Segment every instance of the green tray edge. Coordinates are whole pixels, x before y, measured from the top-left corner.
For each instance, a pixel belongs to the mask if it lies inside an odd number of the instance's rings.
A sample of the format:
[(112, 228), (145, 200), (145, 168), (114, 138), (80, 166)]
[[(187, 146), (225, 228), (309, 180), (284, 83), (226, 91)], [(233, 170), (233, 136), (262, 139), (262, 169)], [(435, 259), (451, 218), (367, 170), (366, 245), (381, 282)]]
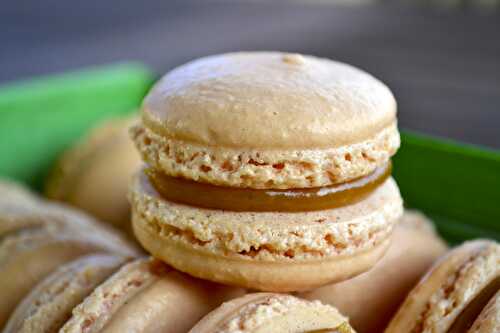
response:
[(59, 154), (99, 121), (133, 112), (140, 103), (155, 77), (149, 69), (141, 64), (131, 62), (90, 68), (84, 70), (23, 81), (0, 87), (0, 176), (14, 179), (40, 190), (46, 174)]

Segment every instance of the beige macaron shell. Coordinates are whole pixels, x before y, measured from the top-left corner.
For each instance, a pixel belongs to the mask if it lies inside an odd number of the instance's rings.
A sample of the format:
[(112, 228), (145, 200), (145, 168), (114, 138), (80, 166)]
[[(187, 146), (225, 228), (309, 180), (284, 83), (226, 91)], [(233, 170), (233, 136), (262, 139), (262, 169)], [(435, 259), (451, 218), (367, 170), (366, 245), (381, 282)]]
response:
[(139, 168), (141, 161), (139, 155), (128, 133), (128, 128), (137, 121), (136, 117), (128, 119), (113, 119), (97, 127), (76, 145), (65, 153), (59, 162), (47, 183), (46, 190), (47, 196), (53, 199), (67, 202), (74, 206), (78, 207), (104, 221), (109, 222), (116, 226), (130, 231), (130, 208), (126, 196), (130, 177)]
[(349, 333), (355, 331), (348, 325), (348, 319), (344, 317), (333, 307), (317, 302), (303, 300), (289, 295), (266, 293), (255, 293), (246, 295), (223, 304), (200, 321), (196, 326), (191, 329), (190, 333), (240, 333), (289, 332), (330, 332)]
[(17, 202), (1, 205), (0, 218), (0, 237), (7, 234), (16, 232), (22, 229), (45, 228), (56, 234), (60, 230), (65, 230), (69, 233), (73, 233), (77, 234), (83, 232), (92, 235), (92, 239), (97, 239), (108, 247), (109, 251), (131, 256), (136, 255), (139, 251), (125, 239), (121, 234), (100, 223), (88, 215), (64, 205), (42, 200), (32, 205), (27, 205)]
[(50, 274), (58, 267), (74, 259), (87, 254), (109, 250), (108, 245), (94, 238), (91, 234), (79, 233), (72, 231), (43, 228), (35, 228), (33, 229), (22, 229), (4, 236), (0, 244), (0, 270), (2, 277), (2, 282), (0, 286), (0, 328), (4, 325), (11, 313), (26, 294), (40, 281)]
[(323, 186), (362, 176), (387, 161), (399, 146), (399, 136), (396, 125), (396, 103), (390, 90), (382, 83), (367, 73), (346, 64), (305, 55), (293, 55), (276, 52), (240, 52), (202, 58), (179, 67), (164, 76), (153, 88), (143, 102), (142, 112), (144, 127), (136, 128), (133, 135), (141, 153), (148, 163), (168, 174), (222, 185), (261, 188), (279, 188)]
[(96, 254), (77, 259), (59, 268), (35, 287), (18, 306), (11, 316), (3, 332), (8, 333), (21, 332), (57, 332), (70, 317), (73, 309), (105, 279), (120, 267), (127, 258), (112, 255)]
[(396, 332), (413, 332), (417, 333), (430, 332), (437, 333), (441, 332), (446, 333), (452, 326), (463, 310), (491, 283), (497, 280), (500, 275), (500, 246), (494, 242), (485, 240), (467, 242), (451, 251), (437, 262), (410, 293), (392, 320), (385, 332), (389, 333)]
[(495, 295), (489, 302), (482, 311), (478, 317), (474, 322), (472, 326), (466, 333), (496, 333), (500, 332), (500, 290)]
[(32, 204), (38, 202), (38, 197), (32, 192), (28, 189), (22, 185), (6, 179), (0, 179), (0, 207), (6, 203), (17, 202), (27, 204)]
[(284, 213), (267, 212), (263, 213), (237, 212), (203, 209), (162, 200), (142, 175), (137, 176), (131, 190), (134, 231), (140, 243), (156, 257), (164, 260), (178, 269), (194, 276), (222, 283), (269, 291), (293, 291), (310, 289), (334, 281), (345, 279), (371, 268), (387, 249), (392, 228), (402, 213), (402, 203), (397, 187), (391, 178), (363, 202), (344, 207), (316, 212)]
[(148, 259), (140, 259), (126, 265), (95, 290), (84, 302), (74, 309), (72, 318), (63, 328), (61, 332), (87, 333), (102, 332), (140, 332), (144, 333), (153, 332), (185, 332), (197, 322), (201, 317), (226, 300), (242, 295), (244, 290), (216, 285), (189, 277), (173, 270), (160, 262)]
[(350, 323), (358, 333), (382, 332), (388, 322), (408, 293), (438, 257), (445, 253), (447, 248), (444, 242), (435, 234), (432, 224), (421, 214), (413, 211), (405, 211), (392, 236), (392, 243), (389, 249), (382, 259), (369, 271), (346, 281), (325, 286), (316, 290), (296, 295), (311, 300), (317, 300), (335, 307), (342, 313), (349, 317)]

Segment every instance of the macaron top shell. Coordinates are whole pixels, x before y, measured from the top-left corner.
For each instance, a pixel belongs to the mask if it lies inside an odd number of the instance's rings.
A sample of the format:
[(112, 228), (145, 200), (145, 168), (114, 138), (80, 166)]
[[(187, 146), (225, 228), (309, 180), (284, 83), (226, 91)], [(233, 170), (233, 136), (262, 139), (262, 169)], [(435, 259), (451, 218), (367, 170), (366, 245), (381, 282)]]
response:
[(348, 319), (344, 317), (333, 307), (321, 303), (317, 301), (313, 302), (282, 294), (257, 293), (247, 295), (223, 304), (200, 321), (196, 326), (191, 329), (190, 333), (226, 333), (291, 332), (325, 332), (352, 333), (355, 331), (348, 325)]
[(387, 328), (385, 333), (400, 332), (409, 332), (416, 333), (431, 332), (435, 333), (440, 332), (446, 333), (460, 317), (462, 313), (481, 293), (485, 289), (489, 288), (492, 283), (497, 283), (500, 276), (500, 245), (492, 241), (482, 240), (467, 242), (451, 251), (439, 260), (410, 293)]
[(346, 64), (311, 56), (273, 52), (241, 52), (218, 55), (199, 59), (174, 69), (159, 81), (145, 99), (142, 110), (147, 123), (164, 136), (201, 145), (213, 145), (230, 148), (304, 149), (333, 148), (366, 140), (394, 122), (396, 111), (396, 102), (391, 92), (384, 84), (365, 72)]
[(80, 258), (61, 267), (37, 285), (31, 292), (18, 306), (10, 318), (4, 330), (5, 333), (24, 332), (57, 332), (70, 316), (73, 308), (77, 305), (100, 283), (108, 276), (112, 274), (127, 259), (123, 257), (101, 254), (97, 254)]
[(124, 266), (93, 292), (86, 300), (73, 310), (73, 315), (60, 332), (90, 333), (99, 332), (168, 332), (172, 333), (185, 332), (199, 319), (219, 304), (226, 300), (240, 295), (243, 291), (239, 289), (219, 286), (190, 278), (153, 259), (139, 259)]
[(144, 100), (142, 108), (143, 125), (133, 128), (132, 135), (144, 159), (152, 166), (170, 175), (226, 186), (260, 188), (282, 188), (317, 187), (338, 183), (365, 175), (387, 161), (399, 147), (399, 135), (396, 125), (396, 103), (390, 90), (382, 83), (367, 73), (348, 65), (330, 60), (307, 56), (274, 52), (240, 52), (202, 58), (177, 68), (160, 80)]

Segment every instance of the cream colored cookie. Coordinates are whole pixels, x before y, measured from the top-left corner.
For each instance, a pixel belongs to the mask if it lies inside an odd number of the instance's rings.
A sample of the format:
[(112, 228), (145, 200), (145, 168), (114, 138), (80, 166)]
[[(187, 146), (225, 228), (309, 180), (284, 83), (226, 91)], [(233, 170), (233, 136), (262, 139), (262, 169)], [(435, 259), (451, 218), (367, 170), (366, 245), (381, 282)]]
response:
[(390, 178), (366, 199), (353, 205), (329, 210), (295, 213), (261, 212), (234, 212), (193, 207), (163, 200), (149, 184), (147, 177), (140, 173), (134, 180), (130, 195), (133, 208), (133, 224), (135, 233), (139, 241), (149, 252), (178, 269), (194, 276), (222, 283), (269, 291), (293, 291), (310, 289), (334, 281), (346, 279), (369, 269), (383, 254), (389, 245), (392, 229), (402, 212), (401, 198), (395, 182)]
[(451, 333), (466, 332), (470, 326), (490, 299), (500, 289), (500, 245), (492, 241), (481, 240), (467, 242), (451, 251), (437, 262), (410, 293), (392, 320), (385, 332), (390, 333), (397, 332), (426, 333)]
[(89, 232), (73, 228), (66, 228), (56, 224), (49, 224), (31, 228), (23, 228), (3, 234), (0, 243), (0, 274), (2, 278), (0, 285), (0, 329), (5, 324), (11, 312), (23, 298), (36, 284), (62, 265), (81, 256), (97, 252), (112, 252), (123, 251), (124, 247), (118, 246), (111, 241), (107, 240), (94, 231)]
[(46, 194), (49, 198), (66, 202), (83, 210), (98, 218), (124, 230), (130, 231), (130, 208), (126, 197), (130, 177), (140, 165), (140, 158), (128, 133), (129, 126), (137, 122), (136, 117), (121, 119), (113, 119), (101, 124), (67, 151), (58, 162), (47, 182), (46, 189)]
[(24, 299), (17, 307), (11, 316), (3, 332), (8, 333), (29, 333), (33, 332), (44, 333), (57, 332), (71, 316), (72, 310), (104, 280), (116, 271), (125, 262), (126, 258), (114, 255), (96, 254), (77, 259), (59, 268), (37, 285)]
[(470, 333), (496, 333), (500, 332), (500, 289), (495, 295), (483, 309), (478, 317), (474, 322), (472, 326), (467, 332)]
[(444, 242), (435, 234), (431, 222), (423, 215), (414, 211), (405, 211), (392, 236), (392, 244), (384, 257), (369, 271), (346, 281), (325, 286), (315, 290), (296, 295), (310, 300), (318, 300), (326, 304), (332, 305), (349, 318), (351, 325), (360, 333), (382, 332), (401, 303), (408, 293), (438, 257), (445, 253), (447, 248)]
[(240, 52), (202, 58), (176, 68), (161, 79), (146, 97), (142, 106), (142, 124), (133, 128), (132, 135), (145, 161), (165, 174), (224, 186), (260, 188), (301, 188), (325, 186), (350, 180), (370, 173), (377, 167), (385, 164), (396, 151), (400, 143), (396, 122), (396, 102), (390, 90), (381, 82), (365, 72), (346, 64), (310, 56), (272, 52)]
[(307, 301), (289, 295), (266, 293), (255, 293), (246, 295), (223, 304), (205, 317), (195, 326), (191, 329), (190, 333), (265, 333), (269, 332), (280, 333), (307, 332), (338, 333), (354, 333), (353, 329), (349, 326), (348, 319), (340, 314), (334, 307), (322, 304), (318, 301)]
[(175, 333), (185, 332), (191, 327), (204, 315), (225, 301), (243, 294), (243, 290), (218, 285), (191, 278), (170, 268), (161, 262), (150, 259), (139, 259), (124, 266), (101, 285), (77, 307), (73, 311), (72, 317), (61, 330), (62, 333), (133, 332), (150, 333), (163, 332)]

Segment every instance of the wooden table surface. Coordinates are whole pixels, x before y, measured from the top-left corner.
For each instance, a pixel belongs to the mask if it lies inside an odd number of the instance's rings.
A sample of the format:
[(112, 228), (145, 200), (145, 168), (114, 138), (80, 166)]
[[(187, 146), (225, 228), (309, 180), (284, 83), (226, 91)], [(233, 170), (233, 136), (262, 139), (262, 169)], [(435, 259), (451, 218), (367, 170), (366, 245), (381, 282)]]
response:
[(393, 90), (399, 103), (399, 119), (402, 127), (500, 149), (500, 13), (483, 13), (476, 11), (437, 10), (411, 7), (397, 7), (385, 5), (351, 6), (335, 6), (317, 3), (242, 1), (176, 1), (154, 0), (147, 1), (117, 0), (58, 1), (54, 0), (36, 1), (19, 0), (3, 3), (0, 8), (0, 84), (23, 78), (123, 60), (139, 60), (149, 65), (160, 74), (190, 59), (209, 54), (239, 50), (280, 50), (308, 53), (344, 61), (365, 69), (386, 82)]

